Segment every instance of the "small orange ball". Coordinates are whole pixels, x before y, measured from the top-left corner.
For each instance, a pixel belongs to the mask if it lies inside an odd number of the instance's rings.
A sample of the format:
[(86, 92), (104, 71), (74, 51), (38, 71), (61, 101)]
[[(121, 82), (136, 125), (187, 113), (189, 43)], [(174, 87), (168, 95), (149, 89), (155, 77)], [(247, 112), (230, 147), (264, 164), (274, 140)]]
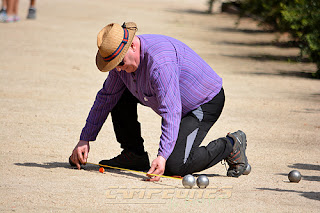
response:
[(99, 172), (104, 173), (105, 171), (106, 170), (102, 167), (100, 167)]

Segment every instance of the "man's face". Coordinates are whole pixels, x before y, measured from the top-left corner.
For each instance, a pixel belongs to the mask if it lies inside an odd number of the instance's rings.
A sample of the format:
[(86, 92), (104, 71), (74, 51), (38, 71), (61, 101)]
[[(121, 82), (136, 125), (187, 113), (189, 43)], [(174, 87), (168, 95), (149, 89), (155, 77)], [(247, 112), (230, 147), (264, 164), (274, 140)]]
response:
[(119, 71), (123, 70), (126, 71), (128, 73), (132, 73), (136, 71), (137, 70), (140, 63), (140, 41), (138, 37), (134, 37), (134, 38), (131, 45), (128, 50), (123, 59), (116, 67), (117, 71), (121, 72)]
[(128, 73), (132, 73), (136, 71), (139, 65), (135, 59), (135, 53), (131, 47), (130, 47), (126, 54), (125, 55), (122, 61), (117, 67), (116, 65), (116, 69), (119, 71), (123, 70), (127, 72)]

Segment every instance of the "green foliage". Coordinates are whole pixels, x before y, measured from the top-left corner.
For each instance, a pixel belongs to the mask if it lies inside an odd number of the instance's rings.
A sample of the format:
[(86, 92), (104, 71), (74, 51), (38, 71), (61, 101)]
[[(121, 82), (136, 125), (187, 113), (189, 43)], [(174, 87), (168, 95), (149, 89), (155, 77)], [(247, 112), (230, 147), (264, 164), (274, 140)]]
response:
[(280, 4), (283, 9), (281, 13), (283, 17), (289, 24), (291, 31), (292, 36), (293, 36), (299, 40), (301, 44), (300, 47), (303, 52), (308, 55), (311, 60), (317, 64), (318, 70), (315, 76), (320, 78), (320, 0), (295, 0), (288, 4)]
[(258, 16), (261, 24), (266, 24), (276, 30), (282, 32), (289, 32), (293, 38), (299, 44), (302, 54), (307, 55), (311, 61), (317, 64), (318, 70), (314, 75), (318, 78), (320, 78), (320, 0), (247, 0), (243, 0), (241, 5), (242, 15), (247, 14)]
[(284, 31), (288, 30), (286, 21), (283, 18), (281, 13), (282, 9), (282, 4), (286, 4), (293, 0), (281, 0), (283, 1), (275, 0), (242, 0), (241, 3), (242, 14), (240, 15), (254, 15), (260, 20), (260, 24), (264, 24), (268, 26), (273, 28), (275, 30), (284, 32)]

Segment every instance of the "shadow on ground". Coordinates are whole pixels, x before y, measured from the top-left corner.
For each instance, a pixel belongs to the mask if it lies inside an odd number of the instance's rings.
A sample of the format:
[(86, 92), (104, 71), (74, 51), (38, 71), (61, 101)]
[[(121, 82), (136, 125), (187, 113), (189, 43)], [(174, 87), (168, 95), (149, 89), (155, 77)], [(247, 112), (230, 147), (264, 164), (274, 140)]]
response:
[(296, 169), (311, 170), (320, 171), (320, 165), (308, 164), (297, 163), (290, 165), (287, 167)]
[(287, 166), (290, 168), (299, 170), (302, 176), (302, 180), (313, 181), (319, 181), (320, 183), (320, 176), (309, 176), (303, 175), (303, 171), (300, 170), (310, 170), (319, 171), (320, 173), (320, 165), (308, 164), (297, 163), (295, 164)]
[(177, 9), (169, 8), (164, 11), (175, 13), (179, 13), (182, 14), (184, 13), (191, 14), (196, 14), (209, 15), (213, 15), (207, 12), (209, 11), (196, 10), (194, 9)]
[[(304, 173), (300, 171), (301, 175), (302, 176), (301, 181), (316, 181), (320, 182), (320, 176), (307, 176), (303, 174)], [(275, 175), (281, 175), (286, 177), (289, 175), (286, 173), (278, 173)]]
[(231, 45), (243, 46), (258, 47), (267, 47), (269, 46), (281, 48), (298, 48), (298, 44), (294, 42), (289, 41), (289, 42), (272, 41), (270, 42), (239, 42), (223, 41), (222, 44)]
[(270, 30), (256, 29), (249, 29), (233, 27), (216, 27), (211, 29), (214, 31), (225, 32), (236, 33), (241, 32), (239, 33), (255, 34), (259, 34), (272, 33), (276, 32), (274, 30)]
[[(29, 163), (15, 163), (15, 165), (20, 166), (31, 167), (35, 167), (48, 169), (59, 168), (73, 169), (77, 169), (76, 167), (72, 166), (67, 162), (51, 162), (37, 163), (31, 162)], [(113, 169), (107, 169), (104, 171), (116, 174), (119, 174), (132, 177), (139, 178), (146, 178), (144, 174), (135, 174), (124, 171)], [(86, 171), (94, 171), (98, 172), (100, 167), (95, 165), (91, 165), (87, 164), (86, 166), (82, 165), (81, 168), (82, 169)]]
[[(31, 167), (35, 167), (48, 169), (59, 168), (74, 169), (78, 169), (74, 166), (70, 166), (70, 164), (66, 162), (51, 162), (37, 163), (32, 162), (28, 163), (15, 163), (15, 165), (20, 166)], [(131, 170), (133, 171), (128, 171), (117, 169), (105, 169), (106, 174), (107, 173), (111, 173), (115, 174), (122, 175), (129, 177), (137, 178), (142, 180), (146, 180), (148, 179), (144, 173), (137, 171)], [(93, 171), (98, 172), (100, 167), (96, 165), (92, 165), (88, 164), (86, 165), (82, 165), (81, 168), (82, 169), (86, 171)], [(208, 177), (214, 177), (221, 176), (223, 175), (215, 174), (205, 174), (202, 173), (198, 174), (194, 174), (195, 178), (201, 175), (205, 175)]]
[[(271, 54), (265, 54), (257, 53), (259, 54), (235, 55), (227, 54), (223, 54), (222, 56), (235, 58), (242, 59), (249, 59), (258, 61), (262, 62), (273, 61), (277, 62), (298, 63), (313, 63), (307, 58), (299, 55), (295, 56), (291, 56)], [(224, 45), (244, 46), (251, 47), (266, 47), (271, 46), (269, 47), (286, 48), (298, 48), (298, 43), (294, 41), (289, 41), (281, 42), (274, 40), (276, 41), (264, 42), (246, 42), (228, 41), (224, 41), (217, 43)], [(299, 70), (295, 71), (295, 70), (290, 71), (284, 70), (276, 70), (273, 72), (248, 72), (247, 74), (259, 75), (264, 76), (278, 76), (297, 77), (302, 78), (315, 79), (313, 73), (316, 70)], [(235, 27), (229, 27), (224, 28), (213, 28), (212, 31), (236, 33), (257, 34), (262, 34), (272, 33), (276, 32), (272, 30), (256, 29), (242, 29)]]
[[(263, 62), (266, 61), (277, 61), (291, 63), (310, 63), (309, 59), (303, 58), (301, 60), (300, 56), (293, 56), (273, 55), (262, 54), (238, 55), (231, 55), (223, 54), (222, 56), (235, 58), (244, 59), (250, 59)], [(297, 71), (293, 70), (291, 71), (283, 70), (275, 70), (272, 72), (244, 72), (242, 73), (263, 76), (277, 76), (292, 77), (305, 78), (312, 79), (316, 79), (312, 73), (316, 71), (308, 70), (303, 71), (299, 70)]]
[(229, 55), (225, 54), (222, 56), (237, 58), (247, 58), (259, 61), (271, 61), (296, 62), (310, 63), (310, 61), (306, 58), (302, 58), (299, 56), (287, 56), (279, 55), (261, 54), (257, 54), (239, 55)]
[(310, 191), (312, 192), (307, 192), (295, 190), (288, 190), (276, 188), (275, 189), (269, 188), (257, 188), (258, 190), (267, 191), (285, 192), (298, 193), (302, 196), (306, 198), (314, 200), (318, 200), (319, 202), (320, 198), (320, 192), (316, 192)]
[[(307, 108), (303, 108), (305, 109), (297, 110), (291, 110), (291, 112), (304, 113), (309, 113), (307, 114), (314, 113), (320, 113), (320, 109), (315, 109)], [(310, 97), (312, 98), (316, 98), (320, 100), (319, 97), (320, 99), (320, 94), (311, 94)], [(317, 130), (318, 128), (319, 130), (320, 126), (314, 126)], [(293, 168), (295, 167), (290, 167)], [(320, 169), (319, 170), (320, 172)]]
[[(308, 164), (297, 163), (295, 164), (287, 166), (290, 168), (299, 170), (301, 174), (302, 178), (301, 182), (302, 181), (316, 181), (320, 182), (320, 176), (310, 176), (304, 175), (304, 172), (300, 170), (311, 170), (320, 171), (320, 165)], [(288, 173), (277, 173), (276, 175), (288, 176)]]
[(16, 163), (14, 164), (18, 166), (35, 167), (48, 169), (57, 168), (71, 168), (69, 163), (65, 162), (53, 162), (37, 163), (32, 162), (28, 163)]
[(200, 173), (198, 174), (193, 174), (194, 177), (199, 177), (200, 175), (204, 175), (208, 177), (227, 177), (225, 175), (213, 174), (208, 174)]
[(246, 74), (249, 74), (261, 76), (276, 76), (293, 77), (304, 78), (311, 79), (315, 79), (313, 75), (313, 73), (308, 72), (294, 71), (290, 71), (276, 70), (276, 72), (275, 73), (259, 72), (251, 72)]

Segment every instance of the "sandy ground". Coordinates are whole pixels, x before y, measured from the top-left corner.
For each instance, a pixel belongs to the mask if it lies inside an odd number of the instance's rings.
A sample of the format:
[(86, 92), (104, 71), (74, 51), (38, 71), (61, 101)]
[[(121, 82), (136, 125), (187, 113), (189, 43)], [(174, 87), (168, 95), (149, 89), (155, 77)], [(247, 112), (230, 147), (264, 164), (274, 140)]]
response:
[[(316, 69), (313, 64), (293, 62), (299, 51), (295, 48), (288, 48), (271, 43), (278, 36), (274, 33), (261, 31), (252, 20), (242, 19), (239, 26), (235, 28), (236, 16), (228, 14), (207, 15), (202, 12), (206, 10), (206, 1), (187, 0), (165, 1), (138, 0), (134, 1), (68, 0), (38, 1), (38, 17), (36, 21), (25, 20), (29, 1), (21, 1), (19, 10), (22, 20), (18, 23), (0, 24), (0, 137), (1, 141), (0, 160), (0, 211), (37, 212), (112, 212), (210, 212), (261, 212), (318, 212), (320, 207), (320, 81), (304, 77)], [(135, 21), (139, 27), (139, 34), (149, 33), (164, 34), (182, 40), (202, 56), (224, 80), (226, 103), (222, 116), (209, 133), (203, 144), (240, 128), (247, 133), (248, 141), (247, 155), (253, 171), (248, 175), (237, 178), (227, 178), (225, 166), (219, 164), (199, 174), (208, 174), (210, 181), (209, 189), (184, 190), (180, 180), (163, 178), (157, 183), (142, 182), (143, 174), (119, 171), (108, 171), (104, 174), (98, 173), (98, 166), (88, 165), (82, 170), (71, 169), (67, 161), (75, 145), (97, 92), (108, 74), (99, 72), (95, 66), (96, 36), (100, 29), (110, 22)], [(115, 139), (111, 122), (109, 117), (97, 140), (91, 143), (89, 161), (95, 163), (115, 156), (121, 151)], [(139, 107), (139, 116), (146, 148), (152, 160), (156, 156), (160, 134), (160, 118), (148, 108)], [(303, 175), (301, 183), (288, 183), (287, 173), (297, 168)]]

